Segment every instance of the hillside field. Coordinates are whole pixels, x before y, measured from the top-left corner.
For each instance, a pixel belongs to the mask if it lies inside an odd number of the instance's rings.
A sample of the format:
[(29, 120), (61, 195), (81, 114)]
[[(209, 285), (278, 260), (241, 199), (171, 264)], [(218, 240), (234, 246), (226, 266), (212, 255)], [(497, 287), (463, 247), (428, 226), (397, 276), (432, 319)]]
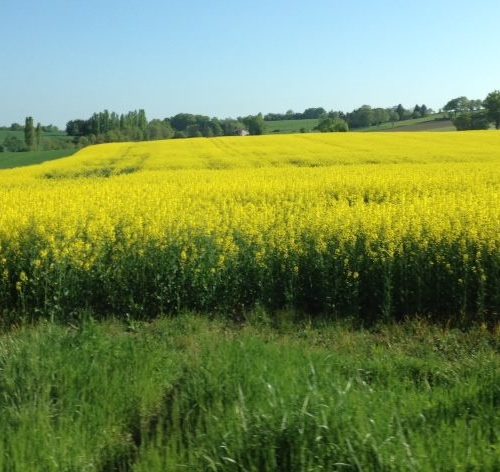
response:
[(145, 317), (185, 310), (238, 313), (259, 305), (271, 310), (291, 308), (311, 313), (354, 316), (368, 322), (425, 314), (439, 318), (454, 316), (491, 322), (499, 315), (500, 222), (500, 134), (495, 132), (462, 133), (397, 133), (315, 134), (106, 144), (85, 148), (73, 156), (0, 174), (0, 273), (4, 273), (0, 293), (4, 308), (63, 318), (81, 306), (101, 312), (129, 313)]
[(42, 151), (14, 152), (6, 152), (0, 153), (0, 169), (8, 169), (18, 167), (34, 165), (72, 155), (77, 149), (62, 149), (64, 150)]
[[(390, 122), (363, 128), (352, 129), (351, 131), (355, 132), (402, 131), (456, 131), (455, 127), (450, 120), (443, 120), (443, 114), (438, 113), (426, 116), (427, 117), (399, 121), (394, 123)], [(301, 120), (287, 120), (265, 121), (264, 134), (289, 134), (305, 132), (313, 132), (314, 128), (318, 125), (320, 119), (305, 119)]]
[(399, 131), (397, 132), (406, 131), (456, 131), (456, 128), (450, 120), (446, 119), (444, 113), (438, 113), (430, 115), (421, 118), (417, 118), (399, 121), (393, 123), (391, 122), (383, 123), (379, 125), (375, 125), (365, 128), (360, 128), (352, 131), (370, 132), (387, 131)]

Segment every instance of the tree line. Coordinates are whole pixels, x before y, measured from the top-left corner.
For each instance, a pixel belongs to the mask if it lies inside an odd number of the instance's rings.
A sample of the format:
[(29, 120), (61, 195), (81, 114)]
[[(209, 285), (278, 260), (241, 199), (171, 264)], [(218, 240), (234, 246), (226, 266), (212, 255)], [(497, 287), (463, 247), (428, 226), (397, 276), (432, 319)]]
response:
[(290, 110), (283, 114), (276, 113), (251, 115), (242, 117), (221, 119), (204, 115), (181, 113), (167, 118), (148, 121), (144, 110), (142, 109), (119, 115), (114, 112), (105, 111), (93, 114), (89, 119), (78, 119), (69, 121), (66, 126), (67, 134), (74, 137), (75, 144), (83, 146), (108, 142), (154, 140), (180, 138), (229, 136), (237, 134), (243, 130), (252, 135), (259, 135), (264, 133), (265, 122), (281, 119), (318, 119), (320, 123), (313, 129), (321, 132), (342, 131), (376, 125), (390, 121), (395, 121), (426, 116), (434, 112), (425, 105), (417, 105), (411, 110), (407, 110), (401, 104), (391, 108), (372, 108), (367, 104), (349, 113), (338, 111), (327, 112), (323, 107), (309, 108), (302, 113), (295, 113)]
[[(36, 126), (32, 117), (27, 117), (24, 126), (14, 122), (10, 127), (1, 127), (0, 130), (24, 132), (24, 141), (14, 135), (7, 136), (0, 146), (0, 151), (26, 151), (68, 148), (72, 145), (83, 146), (108, 142), (158, 140), (174, 138), (229, 136), (241, 133), (255, 135), (264, 134), (265, 121), (317, 119), (319, 124), (313, 130), (323, 132), (341, 132), (389, 123), (429, 116), (435, 112), (424, 104), (407, 109), (402, 104), (388, 108), (373, 108), (367, 104), (347, 113), (340, 111), (326, 111), (323, 107), (307, 108), (301, 113), (296, 113), (289, 109), (285, 114), (275, 113), (251, 115), (242, 117), (221, 119), (204, 115), (181, 113), (167, 118), (148, 121), (145, 111), (141, 109), (120, 114), (106, 110), (93, 114), (89, 119), (77, 119), (69, 121), (66, 126), (66, 134), (72, 137), (72, 143), (60, 137), (48, 138), (43, 133), (55, 133), (59, 131), (54, 125), (43, 126), (38, 122)], [(448, 101), (442, 110), (444, 114), (443, 118), (452, 120), (458, 130), (488, 129), (492, 122), (496, 128), (500, 130), (500, 90), (494, 90), (483, 100), (477, 99), (469, 100), (465, 95)]]
[(66, 126), (66, 133), (74, 138), (75, 144), (82, 146), (107, 142), (157, 140), (175, 138), (210, 137), (235, 135), (242, 130), (247, 130), (250, 134), (257, 135), (264, 133), (264, 120), (262, 114), (250, 115), (245, 117), (220, 119), (203, 115), (180, 113), (174, 116), (162, 119), (155, 119), (148, 121), (144, 110), (140, 109), (119, 115), (114, 112), (105, 111), (93, 114), (88, 120), (77, 119), (69, 121)]
[(323, 107), (311, 108), (307, 108), (301, 113), (296, 113), (289, 109), (286, 113), (269, 113), (264, 116), (264, 121), (292, 120), (315, 119), (324, 119), (328, 118), (338, 120), (342, 120), (346, 122), (349, 128), (362, 128), (389, 122), (394, 122), (406, 120), (413, 118), (421, 118), (434, 113), (432, 109), (427, 107), (425, 104), (420, 105), (416, 105), (411, 109), (407, 109), (401, 104), (388, 108), (373, 108), (369, 105), (365, 105), (348, 113), (341, 111), (333, 111), (327, 112)]
[(447, 102), (443, 110), (452, 121), (457, 130), (474, 130), (489, 129), (492, 123), (498, 131), (500, 128), (500, 90), (495, 90), (487, 95), (484, 100), (476, 99), (469, 100), (466, 96), (457, 97)]

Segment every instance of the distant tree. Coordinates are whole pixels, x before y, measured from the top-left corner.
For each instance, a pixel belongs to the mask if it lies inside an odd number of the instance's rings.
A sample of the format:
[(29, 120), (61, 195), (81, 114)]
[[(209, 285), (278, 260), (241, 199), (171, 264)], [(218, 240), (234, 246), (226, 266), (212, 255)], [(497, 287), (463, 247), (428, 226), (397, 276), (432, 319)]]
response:
[(10, 126), (10, 131), (22, 131), (24, 129), (22, 125), (17, 123), (12, 123)]
[(140, 109), (138, 112), (137, 123), (137, 127), (143, 131), (146, 131), (148, 124), (147, 117), (146, 119), (146, 114), (144, 109)]
[(35, 142), (35, 130), (32, 117), (26, 117), (25, 122), (24, 134), (26, 147), (30, 150), (34, 148)]
[(421, 111), (421, 109), (419, 105), (417, 103), (414, 108), (412, 114), (412, 118), (420, 118), (422, 116)]
[(395, 110), (400, 118), (400, 119), (404, 119), (402, 117), (404, 116), (406, 111), (402, 104), (398, 104)]
[(485, 130), (490, 128), (490, 123), (487, 116), (486, 112), (476, 112), (472, 114), (472, 129), (477, 130)]
[(42, 130), (41, 124), (39, 122), (35, 130), (36, 148), (39, 149), (41, 144)]
[(475, 99), (477, 100), (470, 100), (469, 103), (469, 109), (470, 111), (474, 111), (482, 109), (483, 105), (483, 101), (479, 99)]
[(198, 137), (202, 136), (202, 134), (199, 129), (198, 125), (194, 124), (187, 126), (185, 130), (185, 133), (187, 137)]
[(425, 104), (422, 104), (420, 108), (420, 112), (422, 117), (424, 117), (428, 115), (429, 114), (429, 110)]
[(170, 120), (172, 126), (175, 130), (182, 131), (186, 129), (190, 125), (196, 125), (196, 119), (194, 115), (185, 113), (181, 113), (172, 117)]
[(305, 110), (302, 114), (302, 118), (305, 119), (317, 119), (326, 114), (326, 110), (325, 109), (321, 107), (316, 107), (318, 108), (309, 108)]
[(149, 140), (159, 140), (171, 138), (173, 136), (174, 132), (170, 124), (169, 120), (163, 120), (155, 119), (150, 121), (148, 125), (147, 132), (147, 136)]
[(368, 127), (374, 123), (373, 110), (369, 105), (364, 105), (359, 108), (348, 114), (348, 118), (349, 126), (352, 128)]
[(208, 126), (203, 129), (202, 134), (205, 137), (209, 138), (214, 137), (214, 135), (213, 128), (210, 126)]
[(52, 133), (57, 132), (59, 131), (58, 127), (52, 124), (48, 125), (42, 126), (42, 131), (48, 133)]
[(251, 135), (262, 135), (264, 132), (264, 121), (263, 117), (261, 113), (257, 114), (259, 115), (244, 117), (243, 122), (248, 129), (248, 130)]
[(228, 136), (234, 135), (237, 130), (240, 129), (244, 128), (245, 125), (241, 122), (237, 120), (229, 118), (226, 118), (220, 122), (221, 126), (223, 130), (223, 135)]
[(222, 136), (224, 133), (224, 131), (220, 122), (217, 118), (212, 118), (210, 123), (213, 132), (213, 136)]
[(81, 136), (85, 134), (86, 134), (86, 125), (85, 121), (80, 119), (75, 119), (77, 120), (72, 120), (67, 122), (66, 127), (66, 133), (70, 136)]
[(496, 130), (500, 129), (500, 90), (495, 90), (489, 94), (484, 101), (483, 105), (486, 111), (486, 115), (489, 120), (494, 123)]
[(390, 121), (390, 119), (388, 111), (382, 108), (376, 108), (372, 110), (372, 115), (371, 124), (376, 124), (378, 125), (385, 122)]
[(473, 130), (483, 130), (488, 129), (490, 125), (489, 121), (485, 112), (468, 112), (457, 115), (453, 120), (453, 123), (458, 131)]
[(339, 118), (323, 117), (319, 122), (315, 129), (321, 132), (347, 132), (349, 129), (348, 125), (346, 121)]
[(458, 131), (470, 130), (472, 125), (472, 117), (470, 113), (465, 113), (459, 115), (455, 117), (452, 121), (454, 125)]
[(4, 139), (3, 146), (6, 151), (17, 152), (25, 151), (29, 149), (25, 146), (25, 143), (15, 136), (10, 135), (12, 136), (8, 136)]
[(467, 112), (470, 108), (470, 101), (465, 96), (461, 96), (453, 99), (447, 102), (447, 103), (443, 108), (444, 111), (454, 115), (455, 117), (459, 113)]
[(395, 110), (393, 109), (388, 112), (389, 117), (389, 121), (392, 122), (392, 123), (394, 127), (394, 123), (400, 120), (400, 118), (399, 113)]

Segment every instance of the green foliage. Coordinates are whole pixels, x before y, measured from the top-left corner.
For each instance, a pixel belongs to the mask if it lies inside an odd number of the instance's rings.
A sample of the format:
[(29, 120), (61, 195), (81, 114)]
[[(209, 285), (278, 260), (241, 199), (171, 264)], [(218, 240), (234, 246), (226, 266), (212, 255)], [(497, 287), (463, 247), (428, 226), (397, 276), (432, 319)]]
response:
[(251, 116), (242, 119), (243, 122), (248, 129), (249, 133), (252, 135), (262, 135), (264, 132), (264, 121), (263, 117), (261, 113), (257, 114), (259, 115)]
[(16, 152), (20, 152), (28, 150), (25, 144), (25, 143), (15, 136), (11, 135), (5, 138), (3, 142), (3, 146), (5, 150), (5, 151)]
[(295, 112), (292, 110), (287, 110), (286, 113), (269, 113), (264, 116), (264, 121), (278, 121), (309, 120), (317, 120), (326, 114), (326, 110), (322, 107), (312, 107), (304, 110), (304, 112)]
[(188, 316), (146, 324), (131, 320), (125, 323), (97, 323), (84, 313), (70, 326), (49, 324), (20, 328), (0, 336), (0, 470), (19, 472), (41, 470), (48, 472), (66, 470), (79, 471), (128, 470), (153, 472), (184, 470), (254, 471), (337, 470), (462, 470), (496, 471), (500, 465), (498, 446), (500, 383), (498, 336), (478, 326), (467, 331), (445, 330), (419, 321), (399, 326), (380, 326), (371, 331), (353, 328), (348, 324), (316, 322), (295, 325), (293, 313), (258, 312), (249, 324), (235, 325)]
[(167, 120), (161, 120), (155, 119), (148, 123), (147, 134), (148, 140), (157, 140), (168, 139), (173, 137), (174, 131), (169, 121)]
[[(54, 126), (49, 126), (50, 131), (44, 131), (45, 126), (41, 126), (34, 129), (35, 146), (38, 151), (42, 151), (66, 149), (70, 149), (75, 147), (70, 138), (63, 132), (57, 131)], [(19, 131), (16, 125), (16, 130), (11, 130), (12, 126), (8, 129), (4, 128), (0, 128), (0, 144), (7, 138), (7, 142), (4, 146), (4, 150), (11, 152), (25, 152), (29, 150), (25, 143), (25, 139), (24, 126)]]
[(368, 127), (375, 123), (372, 108), (368, 105), (363, 105), (363, 106), (349, 114), (348, 113), (348, 118), (349, 124), (351, 128), (357, 128)]
[(487, 117), (486, 113), (478, 112), (472, 113), (463, 113), (455, 117), (453, 121), (454, 126), (456, 127), (458, 131), (469, 130), (484, 130), (489, 129), (490, 125), (489, 121)]
[(35, 130), (36, 149), (39, 149), (40, 147), (42, 136), (42, 130), (41, 125), (39, 122)]
[(173, 137), (175, 139), (180, 139), (185, 138), (187, 137), (185, 133), (182, 131), (180, 131), (176, 130)]
[(25, 121), (24, 135), (25, 137), (25, 143), (28, 150), (33, 150), (36, 144), (36, 134), (33, 122), (33, 118), (31, 117), (27, 117)]
[(464, 96), (462, 96), (453, 99), (447, 102), (443, 109), (444, 111), (452, 113), (455, 117), (459, 113), (463, 113), (470, 110), (470, 102), (468, 98)]
[(349, 129), (348, 125), (346, 121), (339, 118), (334, 118), (327, 117), (320, 119), (319, 123), (315, 129), (321, 132), (347, 132)]
[(77, 328), (49, 325), (42, 325), (35, 329), (23, 329), (14, 336), (4, 335), (0, 340), (0, 389), (3, 393), (0, 399), (0, 470), (12, 472), (34, 470), (52, 471), (69, 470), (109, 470), (105, 465), (119, 455), (127, 457), (133, 445), (133, 434), (161, 403), (162, 395), (167, 392), (178, 375), (182, 365), (179, 361), (180, 354), (173, 350), (167, 329), (155, 336), (154, 329), (146, 330), (138, 337), (119, 326), (98, 325), (90, 321)]
[(497, 90), (490, 93), (486, 98), (483, 103), (487, 113), (488, 119), (494, 123), (497, 130), (500, 129), (500, 91)]

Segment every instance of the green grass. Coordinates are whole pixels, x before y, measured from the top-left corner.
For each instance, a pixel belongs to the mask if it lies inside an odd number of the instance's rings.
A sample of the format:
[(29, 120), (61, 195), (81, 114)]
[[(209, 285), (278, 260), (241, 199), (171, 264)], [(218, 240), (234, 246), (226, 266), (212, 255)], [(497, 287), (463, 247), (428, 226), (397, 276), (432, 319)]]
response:
[(302, 120), (289, 120), (269, 121), (265, 121), (264, 130), (264, 134), (289, 134), (300, 133), (302, 128), (307, 132), (311, 132), (315, 126), (317, 126), (319, 119), (304, 119)]
[(444, 114), (442, 113), (435, 114), (420, 118), (405, 120), (393, 123), (392, 122), (384, 123), (380, 125), (372, 126), (365, 128), (357, 128), (352, 131), (360, 131), (364, 132), (369, 131), (380, 131), (389, 130), (397, 128), (408, 127), (413, 127), (413, 126), (436, 121), (438, 122), (444, 118)]
[(79, 149), (61, 149), (63, 150), (41, 151), (17, 152), (6, 152), (0, 153), (0, 169), (6, 169), (37, 164), (47, 161), (69, 156), (75, 153)]
[(416, 321), (402, 325), (385, 325), (369, 331), (334, 322), (294, 324), (293, 313), (269, 315), (257, 311), (247, 324), (237, 325), (190, 316), (158, 320), (150, 324), (85, 321), (77, 325), (42, 324), (15, 329), (0, 335), (0, 471), (141, 471), (214, 470), (221, 471), (412, 470), (417, 471), (458, 470), (494, 471), (500, 467), (499, 434), (500, 381), (499, 334), (477, 326), (465, 332), (444, 329)]
[(2, 144), (5, 138), (11, 136), (15, 137), (23, 141), (24, 141), (24, 131), (16, 131), (4, 130), (0, 129), (0, 144)]
[[(23, 141), (24, 141), (24, 131), (15, 131), (5, 130), (0, 129), (0, 145), (7, 136), (13, 136)], [(67, 134), (63, 131), (59, 131), (55, 132), (43, 132), (42, 135), (45, 138), (51, 138), (68, 139)]]
[[(306, 119), (304, 120), (291, 120), (269, 121), (265, 121), (264, 134), (287, 134), (300, 133), (302, 128), (307, 132), (311, 132), (318, 125), (319, 119)], [(387, 131), (409, 127), (409, 131), (418, 130), (418, 125), (429, 124), (435, 122), (439, 125), (440, 120), (444, 118), (444, 114), (438, 113), (423, 118), (404, 120), (393, 124), (392, 122), (366, 128), (358, 128), (351, 130), (356, 132), (379, 131)], [(438, 131), (448, 131), (455, 130), (455, 127), (450, 126), (445, 129), (441, 127)]]

